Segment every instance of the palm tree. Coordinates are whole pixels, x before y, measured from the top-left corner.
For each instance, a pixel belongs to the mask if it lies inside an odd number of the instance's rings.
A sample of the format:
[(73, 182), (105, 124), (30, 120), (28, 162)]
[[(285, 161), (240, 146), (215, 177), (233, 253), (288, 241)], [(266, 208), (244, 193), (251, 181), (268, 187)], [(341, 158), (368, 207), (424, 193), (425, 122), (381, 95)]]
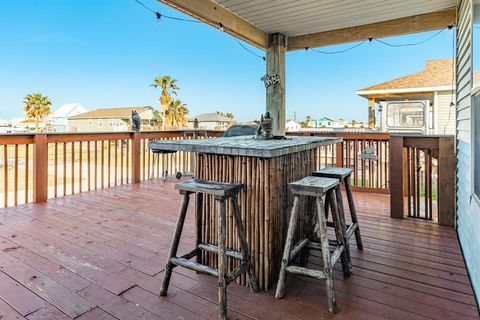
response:
[(160, 87), (162, 91), (159, 101), (161, 106), (162, 116), (162, 129), (165, 129), (166, 111), (170, 106), (173, 100), (172, 95), (177, 95), (179, 88), (176, 84), (177, 80), (173, 79), (169, 75), (165, 75), (161, 77), (156, 77), (151, 85), (155, 88)]
[(24, 99), (23, 104), (24, 102), (24, 111), (27, 118), (35, 120), (35, 131), (39, 131), (39, 121), (44, 118), (48, 116), (51, 112), (50, 105), (51, 107), (52, 103), (48, 96), (44, 96), (40, 93), (35, 93), (31, 94), (27, 94)]
[(165, 111), (165, 119), (164, 123), (170, 128), (186, 127), (187, 123), (187, 116), (189, 112), (187, 105), (179, 99), (174, 99), (170, 104), (169, 108)]
[(231, 119), (234, 119), (234, 114), (230, 112), (225, 113), (220, 111), (215, 112), (220, 115), (226, 116), (227, 117)]

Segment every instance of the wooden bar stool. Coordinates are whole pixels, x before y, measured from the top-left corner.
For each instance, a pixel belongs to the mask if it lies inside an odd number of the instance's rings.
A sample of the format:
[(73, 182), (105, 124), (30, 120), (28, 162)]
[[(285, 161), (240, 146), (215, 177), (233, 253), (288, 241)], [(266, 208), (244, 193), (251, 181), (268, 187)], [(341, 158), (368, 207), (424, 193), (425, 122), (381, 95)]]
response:
[[(218, 319), (227, 319), (227, 295), (226, 286), (244, 272), (246, 272), (250, 287), (254, 292), (258, 291), (253, 267), (250, 261), (249, 249), (241, 216), (237, 199), (238, 192), (244, 188), (243, 184), (225, 183), (208, 181), (197, 179), (187, 181), (176, 184), (175, 188), (179, 190), (183, 197), (169, 254), (161, 286), (160, 296), (166, 296), (173, 268), (177, 266), (181, 266), (198, 272), (207, 274), (218, 278), (219, 292), (219, 314)], [(217, 234), (218, 246), (200, 242), (199, 231), (201, 220), (201, 216), (198, 212), (202, 209), (203, 194), (209, 194), (214, 196), (218, 213), (217, 230)], [(196, 248), (189, 252), (181, 256), (177, 256), (177, 252), (188, 206), (190, 194), (197, 194), (197, 218), (196, 216), (197, 239)], [(233, 214), (240, 242), (241, 252), (226, 249), (226, 200), (231, 199), (233, 207)], [(199, 263), (199, 259), (202, 250), (218, 254), (218, 270)], [(242, 262), (239, 267), (227, 274), (227, 256), (240, 260)], [(198, 257), (196, 262), (189, 260), (194, 257)]]
[[(340, 183), (343, 183), (345, 187), (352, 223), (349, 225), (345, 224), (345, 216), (343, 204), (343, 198), (340, 185), (337, 187), (336, 192), (338, 203), (340, 218), (342, 219), (343, 223), (347, 229), (346, 233), (347, 243), (348, 245), (348, 241), (352, 236), (354, 232), (358, 250), (363, 250), (363, 245), (361, 237), (360, 230), (355, 207), (352, 190), (351, 191), (350, 177), (353, 171), (353, 168), (335, 167), (326, 167), (318, 171), (312, 173), (313, 176), (331, 178), (338, 179)], [(328, 217), (328, 202), (326, 205), (326, 214)], [(348, 249), (348, 253), (350, 256), (350, 252)]]
[[(337, 313), (337, 309), (333, 278), (333, 267), (340, 257), (344, 274), (347, 278), (350, 274), (350, 270), (348, 266), (348, 258), (345, 252), (344, 239), (345, 239), (340, 222), (334, 190), (339, 183), (339, 179), (323, 178), (310, 176), (289, 184), (289, 189), (295, 196), (289, 223), (276, 292), (276, 298), (283, 298), (284, 292), (286, 273), (290, 273), (302, 275), (318, 279), (326, 280), (326, 289), (328, 300), (329, 313)], [(313, 235), (307, 235), (307, 238), (301, 239), (293, 246), (294, 237), (298, 223), (300, 219), (299, 212), (299, 206), (300, 196), (314, 197), (316, 204), (316, 218), (319, 228), (316, 232), (320, 242), (312, 242)], [(305, 248), (322, 251), (323, 261), (323, 270), (316, 270), (290, 264), (291, 262), (301, 251)], [(324, 209), (324, 196), (329, 203), (332, 210), (332, 215), (335, 227), (336, 242), (334, 246), (330, 246), (327, 231), (327, 221)]]

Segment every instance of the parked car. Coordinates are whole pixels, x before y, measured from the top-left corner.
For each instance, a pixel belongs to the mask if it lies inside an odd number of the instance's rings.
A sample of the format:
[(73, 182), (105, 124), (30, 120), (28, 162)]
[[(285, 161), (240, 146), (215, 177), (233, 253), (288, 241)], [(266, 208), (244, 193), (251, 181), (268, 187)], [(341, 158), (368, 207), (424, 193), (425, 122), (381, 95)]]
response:
[(255, 135), (255, 130), (256, 132), (257, 126), (255, 125), (232, 125), (229, 129), (224, 132), (223, 137), (245, 136), (251, 135), (251, 136)]

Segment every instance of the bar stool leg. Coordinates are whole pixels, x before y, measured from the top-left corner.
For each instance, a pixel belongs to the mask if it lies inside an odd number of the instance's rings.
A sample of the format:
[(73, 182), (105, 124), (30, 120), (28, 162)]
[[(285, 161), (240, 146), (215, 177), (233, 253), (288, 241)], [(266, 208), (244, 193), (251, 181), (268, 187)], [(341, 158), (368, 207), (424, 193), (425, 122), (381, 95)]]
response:
[(329, 312), (335, 314), (337, 313), (337, 306), (336, 302), (334, 285), (332, 273), (332, 269), (330, 257), (329, 244), (327, 233), (327, 227), (325, 215), (324, 210), (324, 206), (322, 197), (316, 197), (316, 206), (319, 226), (320, 230), (320, 234), (322, 249), (322, 253), (324, 265), (324, 270), (326, 277), (326, 289), (328, 300), (328, 304)]
[(344, 180), (347, 197), (350, 212), (351, 216), (352, 224), (354, 223), (358, 225), (355, 231), (355, 236), (358, 250), (363, 250), (363, 244), (361, 239), (361, 235), (360, 231), (354, 203), (352, 190), (351, 189), (350, 180), (350, 176), (347, 176)]
[(174, 265), (170, 262), (171, 258), (176, 256), (181, 236), (182, 232), (189, 201), (189, 192), (184, 192), (179, 213), (177, 220), (174, 236), (171, 245), (164, 274), (161, 285), (160, 296), (165, 296), (167, 293), (172, 272)]
[(243, 256), (243, 262), (248, 264), (247, 274), (250, 287), (253, 292), (258, 292), (258, 287), (253, 266), (250, 259), (250, 252), (246, 238), (246, 235), (239, 208), (238, 203), (237, 197), (235, 194), (232, 198), (233, 208), (233, 213), (238, 234), (240, 242), (241, 249)]
[(345, 219), (345, 214), (343, 202), (343, 197), (341, 188), (341, 184), (339, 184), (335, 189), (335, 194), (337, 201), (337, 209), (339, 221), (343, 236), (344, 241), (345, 251), (348, 263), (348, 270), (349, 276), (352, 272), (352, 263), (350, 250), (349, 245), (349, 240), (347, 237), (347, 231)]
[[(332, 211), (332, 216), (336, 238), (339, 245), (344, 247), (343, 251), (340, 256), (341, 260), (342, 267), (343, 273), (345, 277), (349, 277), (352, 272), (352, 268), (351, 261), (349, 255), (349, 250), (348, 241), (346, 238), (346, 230), (345, 226), (342, 226), (341, 219), (341, 215), (338, 209), (337, 204), (338, 202), (336, 198), (333, 190), (329, 190), (326, 196), (326, 200), (330, 203)], [(335, 189), (335, 193), (336, 191), (339, 189)]]
[(221, 320), (227, 319), (227, 307), (226, 274), (226, 265), (227, 261), (226, 250), (226, 211), (225, 200), (222, 196), (221, 198), (215, 199), (217, 203), (218, 219), (217, 235), (218, 245), (218, 284), (219, 310), (218, 319)]
[[(285, 244), (281, 265), (276, 291), (275, 298), (282, 298), (284, 295), (284, 291), (286, 271), (290, 258), (290, 253), (293, 239), (296, 228), (298, 222), (299, 204), (299, 196), (295, 195), (294, 201), (290, 218)], [(328, 250), (328, 242), (327, 244), (327, 252)], [(323, 213), (323, 207), (322, 210)], [(325, 219), (325, 217), (322, 218)]]
[[(202, 239), (202, 223), (203, 219), (202, 215), (203, 209), (203, 193), (198, 192), (200, 193), (196, 193), (196, 197), (195, 216), (195, 227), (196, 247), (197, 249)], [(199, 253), (196, 257), (196, 262), (198, 263), (202, 263), (202, 253)]]

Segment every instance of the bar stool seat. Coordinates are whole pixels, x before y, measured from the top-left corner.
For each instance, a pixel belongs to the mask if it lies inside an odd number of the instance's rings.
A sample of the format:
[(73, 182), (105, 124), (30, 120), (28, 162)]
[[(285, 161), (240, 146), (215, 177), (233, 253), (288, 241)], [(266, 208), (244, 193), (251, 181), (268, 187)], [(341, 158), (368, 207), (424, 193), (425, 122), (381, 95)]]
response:
[[(338, 201), (339, 212), (340, 218), (345, 226), (347, 231), (346, 234), (347, 243), (354, 233), (358, 250), (363, 250), (363, 245), (357, 216), (352, 192), (351, 188), (350, 179), (353, 169), (344, 167), (326, 167), (318, 171), (315, 171), (311, 174), (314, 176), (338, 179), (340, 183), (344, 184), (348, 202), (351, 219), (352, 223), (349, 225), (345, 224), (345, 213), (343, 203), (343, 198), (340, 185), (336, 188), (336, 193)], [(325, 210), (328, 218), (328, 203), (326, 203), (326, 207)], [(332, 226), (332, 223), (327, 222), (328, 226)], [(348, 249), (348, 253), (350, 256), (350, 252)]]
[[(337, 313), (337, 306), (335, 296), (333, 277), (333, 268), (336, 262), (340, 259), (344, 276), (350, 276), (351, 270), (349, 266), (344, 239), (345, 241), (345, 231), (340, 222), (339, 214), (337, 208), (337, 201), (335, 195), (335, 190), (339, 184), (339, 179), (309, 176), (295, 182), (289, 183), (289, 189), (295, 196), (289, 223), (276, 292), (276, 298), (282, 298), (284, 294), (285, 282), (287, 273), (297, 274), (317, 279), (326, 280), (326, 289), (328, 300), (329, 313)], [(301, 196), (306, 197), (314, 197), (316, 204), (316, 218), (319, 228), (316, 232), (320, 242), (313, 241), (316, 237), (312, 234), (307, 234), (305, 238), (301, 239), (294, 245), (294, 237), (296, 233), (297, 226), (301, 218), (299, 214), (299, 202)], [(301, 266), (293, 265), (292, 262), (297, 255), (304, 249), (321, 250), (323, 259), (323, 270), (317, 270)], [(334, 223), (336, 240), (332, 246), (329, 241), (327, 231), (327, 221), (324, 209), (324, 196), (332, 208), (332, 215)]]
[[(182, 202), (164, 274), (161, 285), (160, 296), (166, 296), (173, 268), (177, 266), (181, 266), (198, 272), (207, 274), (218, 278), (219, 310), (218, 319), (227, 319), (227, 295), (226, 288), (229, 283), (246, 271), (251, 290), (255, 292), (258, 291), (255, 274), (250, 260), (249, 247), (246, 238), (245, 229), (241, 217), (237, 197), (238, 193), (245, 188), (243, 184), (217, 182), (195, 179), (176, 184), (175, 188), (183, 195)], [(201, 236), (201, 209), (203, 205), (203, 194), (213, 195), (216, 204), (218, 217), (217, 224), (217, 238), (218, 246), (200, 242)], [(196, 193), (196, 245), (193, 250), (181, 256), (177, 256), (177, 251), (181, 236), (190, 197), (192, 193)], [(239, 238), (241, 251), (230, 250), (226, 248), (226, 200), (231, 200), (235, 224)], [(200, 258), (202, 250), (218, 254), (218, 269), (201, 264)], [(227, 274), (227, 256), (239, 260), (241, 265)], [(197, 261), (190, 261), (192, 257), (197, 257)]]

